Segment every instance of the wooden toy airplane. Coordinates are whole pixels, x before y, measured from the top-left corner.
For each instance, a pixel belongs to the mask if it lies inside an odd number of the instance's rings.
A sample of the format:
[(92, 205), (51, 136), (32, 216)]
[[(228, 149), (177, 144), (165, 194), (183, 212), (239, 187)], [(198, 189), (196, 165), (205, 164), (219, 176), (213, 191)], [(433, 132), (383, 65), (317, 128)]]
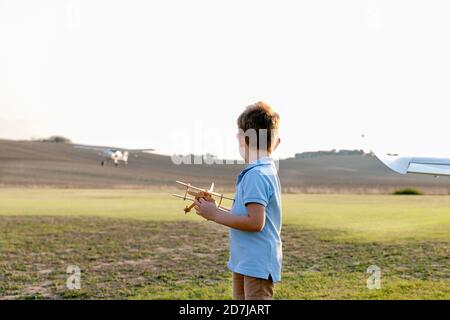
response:
[[(223, 207), (222, 203), (224, 199), (234, 201), (234, 198), (229, 198), (221, 194), (213, 192), (214, 187), (214, 183), (212, 183), (210, 189), (208, 190), (193, 186), (189, 183), (185, 183), (180, 181), (175, 182), (186, 187), (184, 196), (182, 195), (173, 194), (173, 196), (180, 198), (184, 200), (194, 201), (202, 198), (208, 201), (214, 201), (216, 196), (218, 200), (218, 208), (224, 211), (230, 211), (230, 209)], [(185, 214), (189, 213), (193, 209), (196, 204), (191, 204), (190, 206), (186, 206), (184, 209)], [(188, 195), (194, 196), (190, 198)]]

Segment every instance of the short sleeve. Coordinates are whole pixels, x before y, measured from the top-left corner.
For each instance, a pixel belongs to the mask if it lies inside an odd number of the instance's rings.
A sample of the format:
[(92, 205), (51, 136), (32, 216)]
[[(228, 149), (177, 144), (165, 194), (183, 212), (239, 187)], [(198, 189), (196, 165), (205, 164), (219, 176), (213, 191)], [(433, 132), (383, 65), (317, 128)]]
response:
[(271, 196), (270, 186), (265, 176), (261, 172), (252, 170), (246, 173), (242, 180), (242, 184), (243, 198), (244, 205), (251, 203), (257, 203), (267, 207), (269, 200)]

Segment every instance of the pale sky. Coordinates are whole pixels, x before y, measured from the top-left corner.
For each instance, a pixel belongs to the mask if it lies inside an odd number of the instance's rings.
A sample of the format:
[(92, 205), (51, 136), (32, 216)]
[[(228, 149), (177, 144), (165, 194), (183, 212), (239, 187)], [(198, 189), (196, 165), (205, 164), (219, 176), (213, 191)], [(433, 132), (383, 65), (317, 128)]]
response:
[(282, 116), (282, 143), (277, 156), (290, 156), (297, 152), (322, 149), (364, 148), (359, 135), (368, 133), (371, 145), (391, 152), (450, 157), (449, 137), (450, 93), (449, 1), (344, 1), (186, 0), (137, 1), (63, 0), (0, 0), (0, 138), (23, 139), (61, 134), (79, 143), (127, 147), (150, 147), (164, 153), (212, 153), (222, 157), (237, 157), (235, 120), (246, 105), (261, 100), (268, 101)]

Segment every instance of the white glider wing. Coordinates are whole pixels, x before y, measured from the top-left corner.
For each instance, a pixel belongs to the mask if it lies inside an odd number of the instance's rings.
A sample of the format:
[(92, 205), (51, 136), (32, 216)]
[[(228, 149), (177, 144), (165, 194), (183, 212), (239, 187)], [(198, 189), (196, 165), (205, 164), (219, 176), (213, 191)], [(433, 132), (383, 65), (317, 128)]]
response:
[(109, 148), (103, 147), (88, 146), (80, 145), (74, 145), (75, 148), (88, 150), (95, 151), (101, 151), (110, 150)]
[(150, 153), (155, 151), (155, 149), (123, 149), (130, 152), (137, 152)]
[(118, 150), (132, 152), (136, 153), (140, 152), (147, 153), (155, 151), (155, 149), (128, 149), (124, 148), (106, 147), (91, 146), (81, 145), (74, 145), (75, 148), (90, 150), (95, 151), (105, 151)]
[(389, 168), (394, 171), (401, 174), (413, 173), (418, 174), (424, 174), (438, 176), (450, 176), (450, 158), (417, 157), (408, 157), (402, 156), (395, 154), (380, 154), (373, 152), (376, 157)]

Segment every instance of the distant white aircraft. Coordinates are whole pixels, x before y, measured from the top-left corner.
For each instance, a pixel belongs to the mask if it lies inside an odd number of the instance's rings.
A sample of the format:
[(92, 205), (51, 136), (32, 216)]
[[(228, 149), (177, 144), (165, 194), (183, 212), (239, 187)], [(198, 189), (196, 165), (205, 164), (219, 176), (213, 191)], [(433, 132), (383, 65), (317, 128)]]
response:
[(141, 152), (147, 152), (156, 151), (153, 149), (117, 149), (105, 147), (98, 147), (78, 145), (77, 144), (76, 148), (84, 149), (93, 151), (98, 153), (103, 158), (101, 162), (101, 166), (103, 166), (109, 161), (113, 161), (116, 168), (119, 164), (119, 162), (123, 162), (126, 166), (128, 164), (129, 154), (132, 153), (136, 153), (135, 157), (139, 156), (137, 154)]

